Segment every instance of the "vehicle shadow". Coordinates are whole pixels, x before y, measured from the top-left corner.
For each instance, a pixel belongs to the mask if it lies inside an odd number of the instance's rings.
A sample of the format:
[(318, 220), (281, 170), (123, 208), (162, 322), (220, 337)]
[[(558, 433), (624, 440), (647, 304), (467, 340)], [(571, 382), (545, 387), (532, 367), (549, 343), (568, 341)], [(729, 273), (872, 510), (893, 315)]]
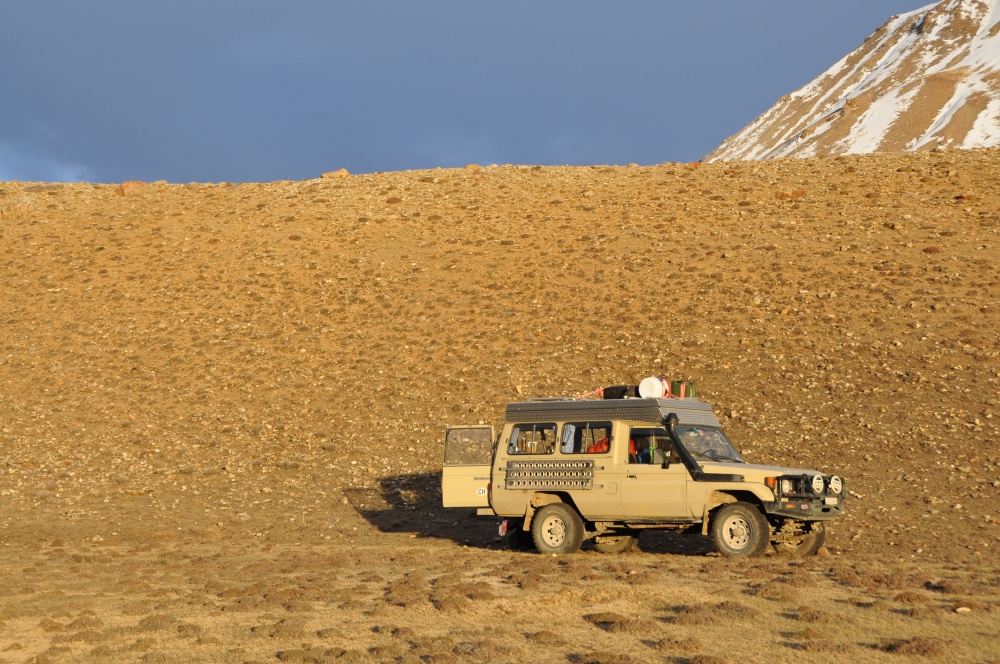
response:
[[(508, 541), (499, 537), (497, 528), (501, 519), (493, 516), (478, 516), (473, 508), (443, 508), (441, 504), (440, 473), (415, 473), (381, 478), (375, 487), (343, 489), (343, 493), (353, 508), (374, 527), (385, 533), (407, 534), (414, 537), (449, 540), (461, 545), (485, 549), (510, 549)], [(698, 535), (684, 535), (669, 531), (644, 531), (640, 539), (639, 550), (648, 553), (694, 556), (716, 555), (715, 548), (709, 539)], [(593, 550), (593, 543), (588, 541), (584, 543), (584, 550)]]
[(495, 549), (507, 548), (506, 543), (497, 536), (498, 518), (478, 515), (473, 508), (443, 508), (440, 487), (440, 473), (415, 473), (381, 478), (374, 488), (343, 488), (343, 493), (353, 508), (366, 520), (381, 532), (407, 534), (420, 538), (425, 537), (448, 540), (470, 547)]

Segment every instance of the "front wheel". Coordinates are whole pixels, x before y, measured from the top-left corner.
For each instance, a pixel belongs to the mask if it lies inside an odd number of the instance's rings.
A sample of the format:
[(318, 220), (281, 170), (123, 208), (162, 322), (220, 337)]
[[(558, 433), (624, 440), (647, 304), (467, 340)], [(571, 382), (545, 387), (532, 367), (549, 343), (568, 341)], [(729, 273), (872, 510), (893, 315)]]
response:
[(756, 557), (762, 555), (770, 543), (770, 532), (768, 522), (762, 513), (752, 504), (743, 501), (727, 504), (718, 509), (712, 521), (711, 535), (718, 550), (725, 557)]
[(594, 547), (598, 552), (606, 554), (617, 554), (624, 553), (635, 550), (638, 545), (638, 536), (624, 535), (622, 536), (605, 536), (594, 542)]
[(787, 541), (775, 543), (775, 549), (780, 553), (785, 553), (797, 557), (815, 555), (825, 542), (826, 530), (824, 526), (821, 522), (814, 522), (811, 526), (811, 531), (803, 534), (795, 541)]
[(583, 540), (584, 528), (582, 520), (573, 508), (563, 503), (555, 503), (543, 506), (534, 516), (531, 523), (532, 537), (536, 547), (541, 553), (562, 554), (575, 552), (579, 550)]

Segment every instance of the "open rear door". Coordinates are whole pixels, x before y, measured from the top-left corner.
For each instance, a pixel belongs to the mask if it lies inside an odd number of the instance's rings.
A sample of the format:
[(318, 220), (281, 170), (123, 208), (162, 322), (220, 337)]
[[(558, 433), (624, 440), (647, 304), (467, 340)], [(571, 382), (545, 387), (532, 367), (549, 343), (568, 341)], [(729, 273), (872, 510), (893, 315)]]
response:
[(446, 431), (442, 477), (442, 495), (443, 507), (470, 507), (480, 508), (489, 506), (488, 485), (490, 477), (494, 435), (492, 425), (468, 426), (448, 427)]

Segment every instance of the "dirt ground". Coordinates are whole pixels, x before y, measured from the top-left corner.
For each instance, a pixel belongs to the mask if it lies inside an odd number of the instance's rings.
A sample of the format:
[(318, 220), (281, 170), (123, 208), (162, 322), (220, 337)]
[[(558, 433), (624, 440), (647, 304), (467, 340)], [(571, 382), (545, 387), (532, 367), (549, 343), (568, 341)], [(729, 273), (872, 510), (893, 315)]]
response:
[[(1000, 382), (1000, 150), (878, 155), (752, 163), (576, 167), (479, 166), (259, 184), (92, 184), (0, 183), (0, 634), (0, 662), (53, 661), (540, 661), (565, 662), (1000, 661), (1000, 434), (997, 401)], [(445, 424), (500, 422), (505, 402), (530, 397), (572, 395), (653, 375), (694, 381), (748, 461), (816, 468), (846, 477), (847, 513), (830, 528), (825, 556), (734, 561), (719, 557), (703, 539), (645, 533), (638, 553), (607, 557), (592, 550), (555, 558), (503, 550), (493, 521), (441, 507), (438, 481)]]

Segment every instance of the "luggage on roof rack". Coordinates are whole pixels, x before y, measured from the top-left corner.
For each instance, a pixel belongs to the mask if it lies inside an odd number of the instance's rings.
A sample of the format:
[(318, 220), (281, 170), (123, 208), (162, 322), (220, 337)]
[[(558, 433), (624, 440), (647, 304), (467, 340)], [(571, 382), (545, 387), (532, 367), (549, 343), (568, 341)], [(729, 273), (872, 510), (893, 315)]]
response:
[(639, 398), (639, 390), (638, 385), (616, 385), (603, 388), (603, 399)]

